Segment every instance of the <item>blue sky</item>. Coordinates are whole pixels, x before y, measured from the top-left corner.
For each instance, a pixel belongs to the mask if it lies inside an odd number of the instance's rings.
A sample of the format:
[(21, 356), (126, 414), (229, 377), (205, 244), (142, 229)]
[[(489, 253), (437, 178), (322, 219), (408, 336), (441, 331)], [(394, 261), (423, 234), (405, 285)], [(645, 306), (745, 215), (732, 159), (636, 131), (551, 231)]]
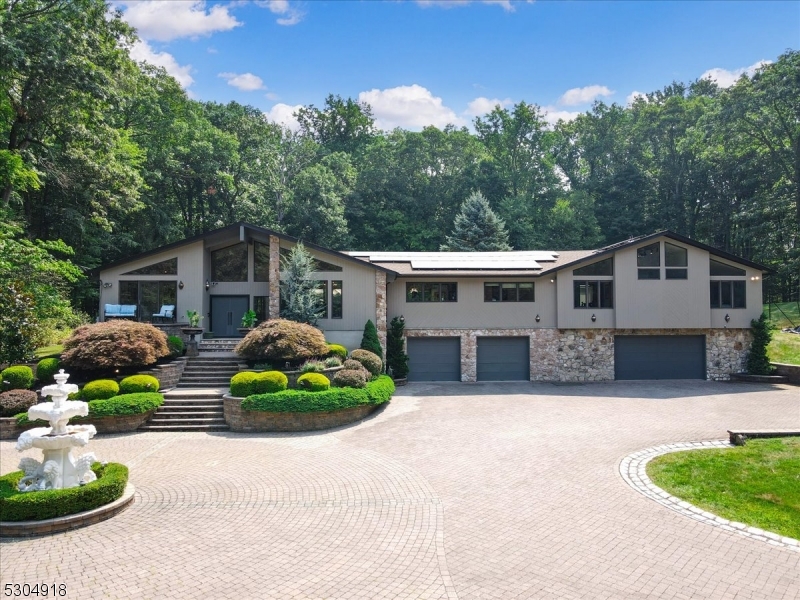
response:
[(258, 107), (274, 119), (292, 127), (292, 112), (300, 105), (322, 105), (328, 93), (370, 102), (379, 127), (419, 129), (426, 125), (468, 125), (474, 116), (485, 114), (496, 102), (508, 106), (522, 100), (542, 106), (549, 119), (568, 118), (588, 109), (594, 99), (625, 104), (636, 93), (656, 91), (674, 80), (688, 82), (708, 75), (727, 87), (743, 72), (750, 72), (764, 61), (774, 61), (785, 49), (800, 49), (800, 2), (638, 2), (412, 1), (308, 1), (278, 0), (215, 2), (169, 0), (136, 2), (120, 0), (114, 3), (137, 29), (142, 40), (133, 50), (133, 57), (166, 67), (197, 100), (225, 102), (233, 100)]

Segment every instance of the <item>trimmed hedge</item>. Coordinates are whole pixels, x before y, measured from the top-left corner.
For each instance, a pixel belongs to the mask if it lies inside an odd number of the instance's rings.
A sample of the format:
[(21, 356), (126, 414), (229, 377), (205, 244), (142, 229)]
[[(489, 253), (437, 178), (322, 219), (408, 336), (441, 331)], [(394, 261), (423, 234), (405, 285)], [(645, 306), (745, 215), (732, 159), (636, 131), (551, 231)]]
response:
[(92, 469), (97, 476), (97, 480), (81, 486), (66, 489), (31, 492), (19, 492), (16, 486), (24, 474), (21, 470), (0, 477), (0, 520), (13, 522), (50, 519), (87, 511), (110, 503), (123, 496), (128, 479), (128, 468), (122, 464), (110, 463), (104, 466), (95, 462)]
[(38, 402), (38, 397), (37, 393), (31, 390), (19, 390), (10, 390), (0, 393), (0, 417), (11, 417), (21, 412), (27, 412), (27, 410)]
[[(118, 395), (111, 398), (88, 401), (89, 411), (88, 417), (76, 417), (70, 420), (70, 423), (77, 423), (90, 422), (94, 418), (142, 414), (155, 409), (163, 404), (163, 395), (155, 392), (138, 393)], [(26, 413), (16, 415), (16, 421), (18, 425), (25, 425), (31, 422)]]
[(331, 388), (327, 390), (318, 392), (311, 392), (303, 390), (288, 390), (273, 394), (252, 395), (243, 400), (241, 406), (243, 410), (274, 412), (308, 412), (337, 410), (364, 405), (379, 405), (388, 401), (396, 389), (391, 378), (387, 376), (381, 376), (360, 389), (356, 388)]
[(274, 393), (286, 390), (288, 386), (288, 379), (286, 375), (279, 371), (269, 371), (258, 373), (246, 371), (238, 373), (231, 378), (230, 387), (230, 395), (237, 397), (246, 397), (255, 394)]
[(58, 358), (54, 358), (44, 358), (37, 363), (36, 370), (36, 378), (39, 382), (51, 384), (54, 380), (54, 376), (58, 371), (60, 367), (60, 362)]
[(111, 398), (118, 395), (120, 390), (119, 386), (115, 380), (107, 379), (99, 379), (86, 384), (81, 391), (80, 396), (83, 400), (90, 401), (94, 400)]
[(158, 379), (150, 375), (133, 375), (123, 379), (119, 385), (119, 391), (123, 394), (129, 394), (149, 392), (157, 392), (160, 388), (160, 383)]
[(21, 365), (19, 366), (11, 366), (0, 372), (0, 376), (3, 382), (9, 382), (9, 389), (29, 389), (32, 387), (34, 380), (33, 370), (27, 366)]
[(348, 353), (347, 349), (343, 346), (338, 344), (332, 344), (327, 344), (328, 348), (328, 356), (335, 356), (341, 359), (342, 361), (346, 359)]
[(167, 342), (170, 352), (170, 356), (174, 357), (178, 357), (182, 355), (185, 348), (185, 345), (182, 339), (178, 336), (171, 335), (167, 337)]
[(358, 361), (373, 377), (381, 374), (383, 367), (382, 358), (369, 350), (357, 349), (350, 353), (350, 359)]
[(324, 374), (310, 372), (302, 375), (297, 379), (297, 387), (312, 392), (318, 392), (326, 390), (330, 388), (330, 381)]

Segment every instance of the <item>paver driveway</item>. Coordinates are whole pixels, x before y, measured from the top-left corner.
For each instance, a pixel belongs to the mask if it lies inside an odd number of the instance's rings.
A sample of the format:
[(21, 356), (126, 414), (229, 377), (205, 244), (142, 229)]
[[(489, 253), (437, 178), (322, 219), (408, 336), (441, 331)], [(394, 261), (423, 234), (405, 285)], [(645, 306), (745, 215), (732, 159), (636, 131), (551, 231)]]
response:
[[(778, 548), (691, 520), (650, 501), (626, 485), (618, 473), (619, 460), (632, 451), (669, 442), (724, 438), (726, 429), (800, 426), (800, 395), (797, 388), (702, 382), (584, 384), (416, 384), (400, 389), (389, 407), (361, 425), (332, 432), (297, 435), (136, 434), (98, 437), (91, 446), (100, 458), (128, 463), (137, 492), (135, 505), (113, 519), (89, 528), (36, 540), (2, 541), (0, 548), (0, 583), (66, 582), (69, 598), (800, 598), (800, 552)], [(0, 472), (14, 470), (19, 457), (10, 441), (0, 443)]]

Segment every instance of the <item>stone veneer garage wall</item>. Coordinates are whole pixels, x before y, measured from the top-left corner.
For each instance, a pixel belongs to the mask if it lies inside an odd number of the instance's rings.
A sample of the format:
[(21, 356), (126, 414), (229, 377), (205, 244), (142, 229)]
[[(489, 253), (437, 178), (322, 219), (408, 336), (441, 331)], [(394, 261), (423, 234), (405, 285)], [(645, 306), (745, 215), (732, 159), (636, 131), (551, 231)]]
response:
[(751, 338), (750, 329), (566, 329), (537, 328), (533, 329), (446, 329), (406, 330), (407, 337), (459, 337), (461, 342), (461, 381), (474, 383), (477, 379), (477, 338), (484, 336), (530, 336), (530, 381), (614, 381), (614, 335), (706, 335), (706, 373), (709, 380), (728, 380), (731, 373), (744, 371)]

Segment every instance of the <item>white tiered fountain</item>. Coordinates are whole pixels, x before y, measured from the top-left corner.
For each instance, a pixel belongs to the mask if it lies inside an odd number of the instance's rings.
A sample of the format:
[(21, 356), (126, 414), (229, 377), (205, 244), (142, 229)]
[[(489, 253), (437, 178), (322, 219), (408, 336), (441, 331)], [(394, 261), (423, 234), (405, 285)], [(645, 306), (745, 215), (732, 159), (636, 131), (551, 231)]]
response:
[(21, 458), (19, 467), (25, 474), (18, 484), (18, 489), (23, 492), (75, 487), (95, 480), (96, 476), (90, 467), (96, 460), (94, 453), (87, 453), (76, 459), (71, 456), (72, 447), (85, 447), (96, 433), (94, 425), (66, 425), (71, 417), (88, 415), (88, 402), (67, 400), (69, 394), (79, 391), (78, 386), (65, 383), (70, 376), (62, 369), (54, 377), (56, 384), (44, 387), (41, 391), (42, 398), (51, 396), (53, 401), (36, 404), (27, 411), (30, 420), (41, 419), (49, 421), (52, 426), (35, 428), (22, 433), (18, 439), (16, 447), (19, 452), (32, 448), (39, 448), (45, 453), (42, 463), (30, 457)]

